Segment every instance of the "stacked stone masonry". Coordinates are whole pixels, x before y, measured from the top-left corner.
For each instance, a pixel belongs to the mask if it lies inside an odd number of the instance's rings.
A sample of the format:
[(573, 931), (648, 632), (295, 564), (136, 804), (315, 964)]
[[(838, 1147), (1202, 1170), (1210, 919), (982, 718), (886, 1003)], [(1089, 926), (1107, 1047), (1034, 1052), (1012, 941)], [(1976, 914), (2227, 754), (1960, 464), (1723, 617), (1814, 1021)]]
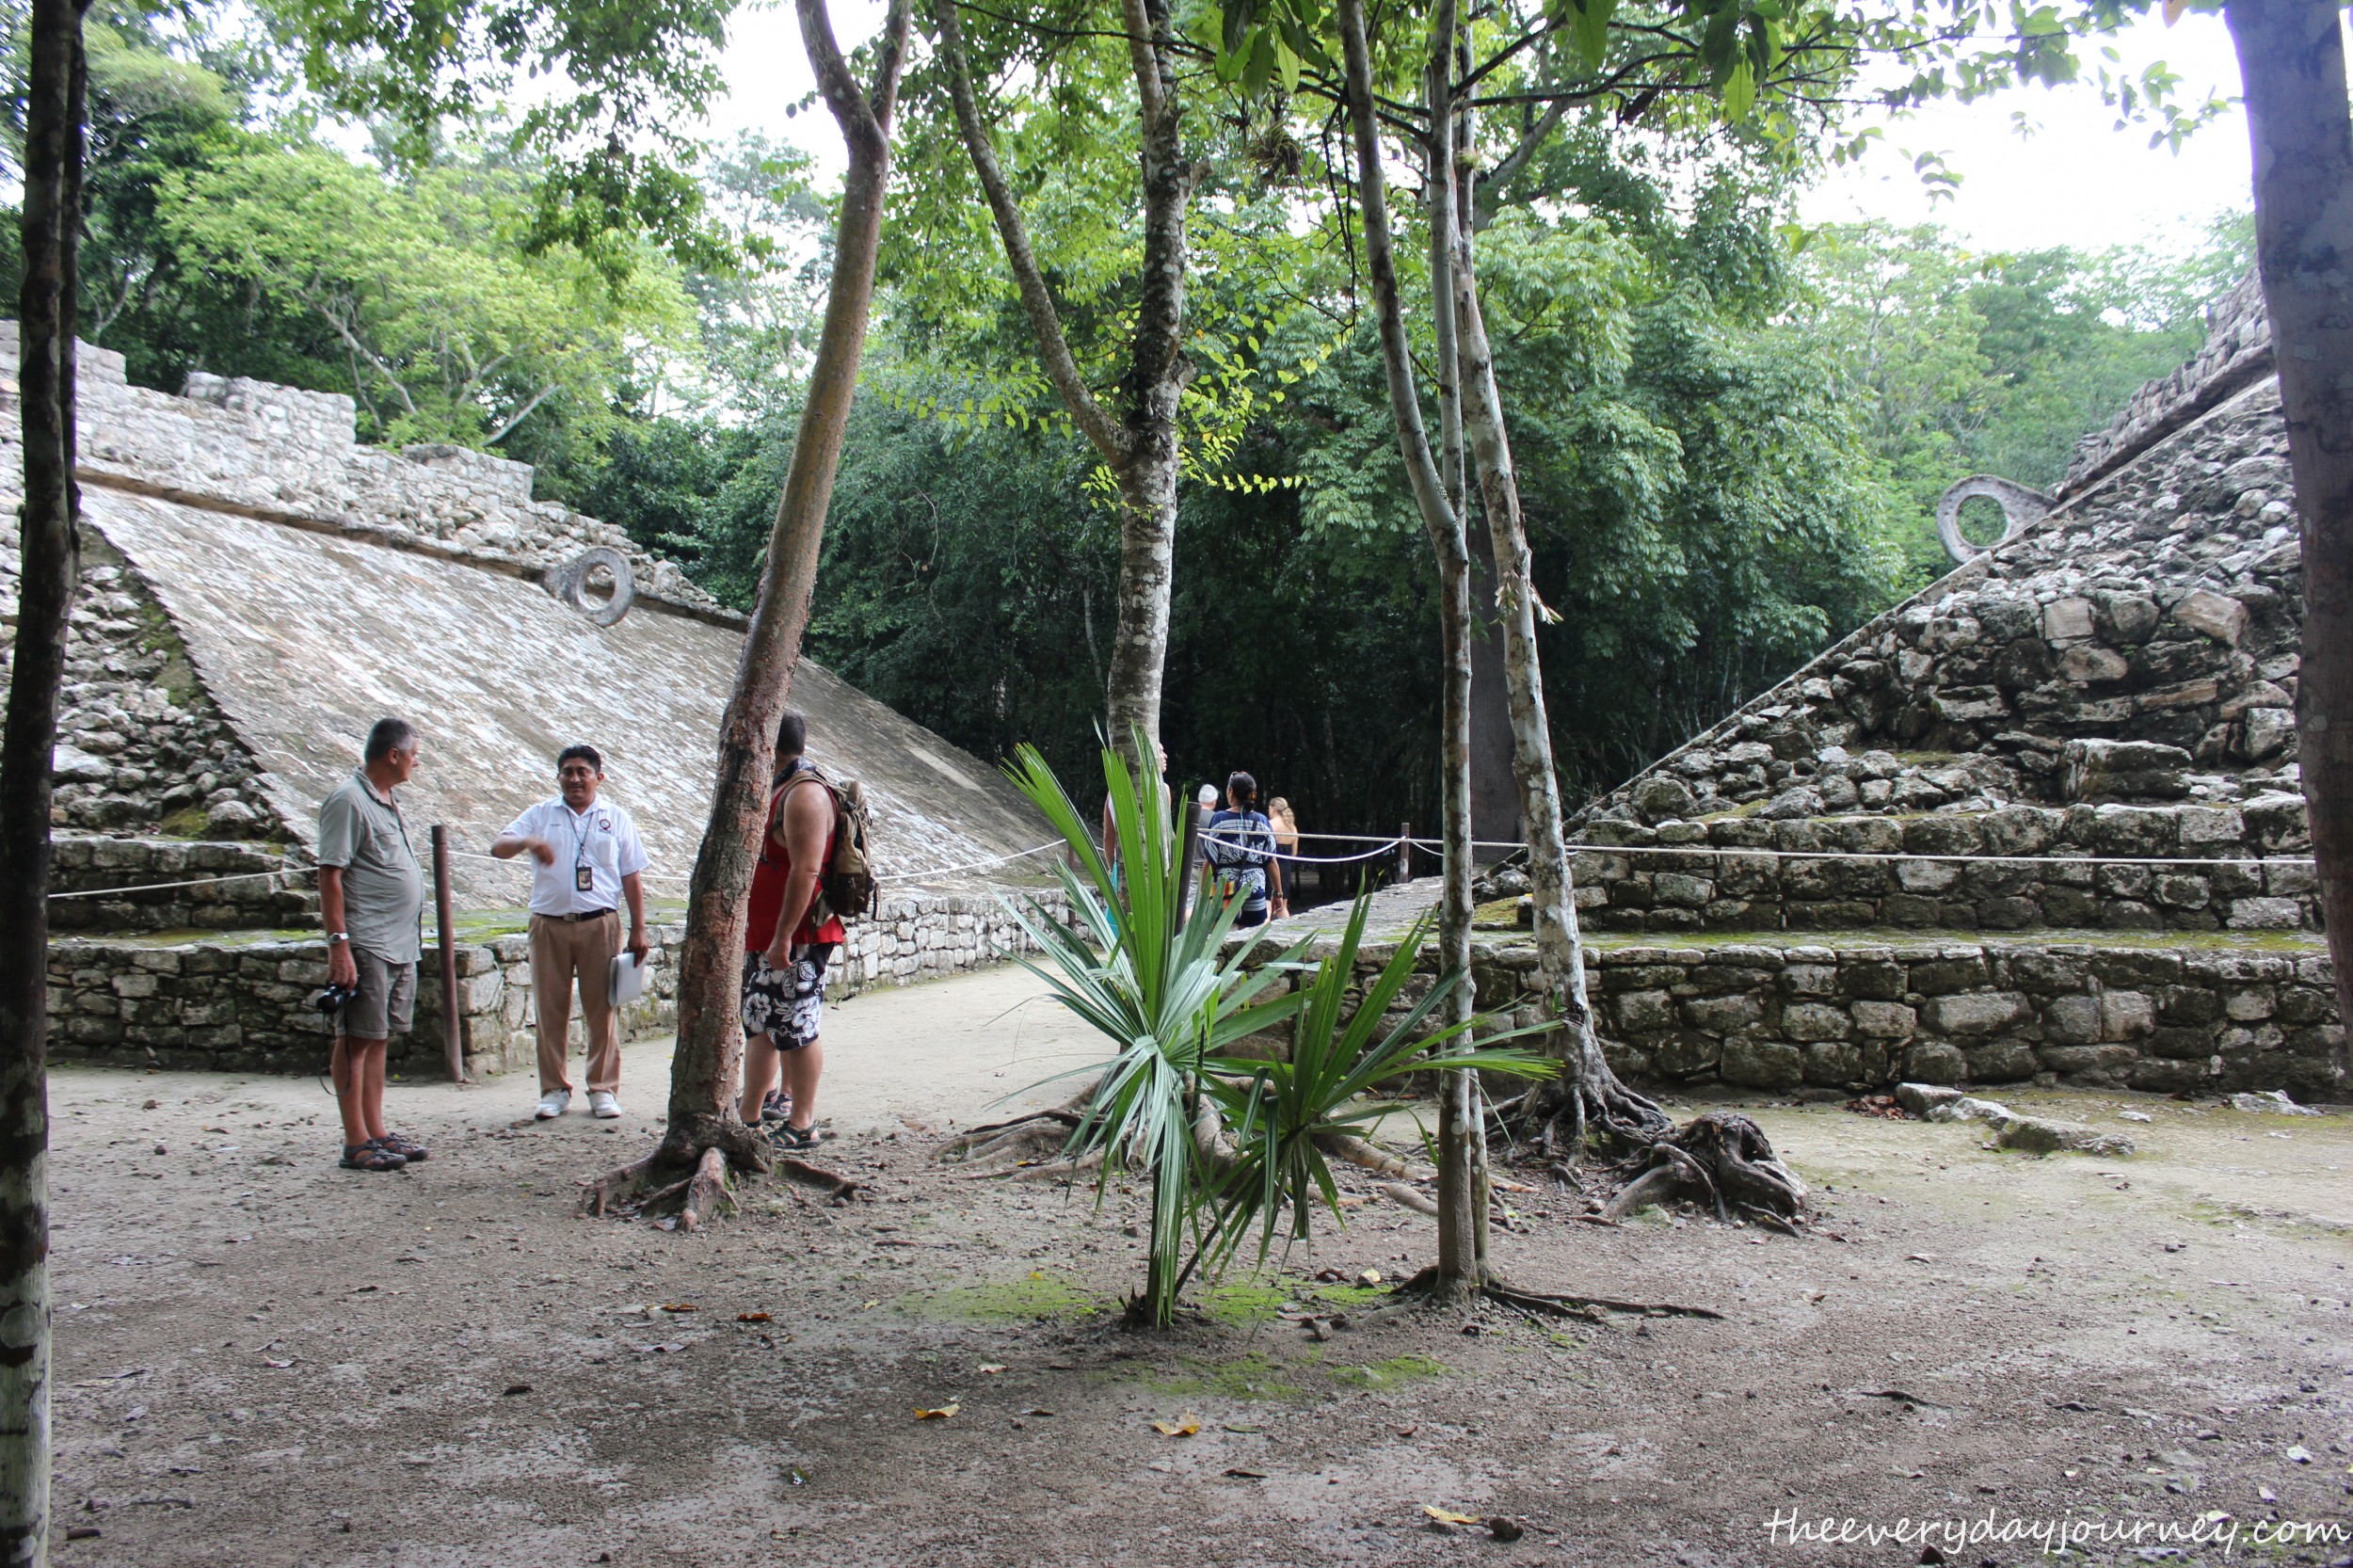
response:
[[(318, 1069), (329, 1046), (328, 1023), (310, 1003), (326, 981), (326, 945), (316, 936), (124, 940), (102, 936), (62, 936), (53, 942), (49, 964), (52, 1053), (59, 1058), (112, 1064), (224, 1070), (299, 1072)], [(902, 985), (989, 964), (1033, 947), (1000, 898), (941, 891), (886, 900), (877, 919), (856, 925), (828, 983), (828, 997), (839, 1001), (876, 986)], [(536, 1060), (536, 1020), (527, 938), (520, 933), (457, 946), (461, 1037), (470, 1077), (526, 1068)], [(438, 947), (428, 943), (421, 967), (414, 1032), (393, 1042), (392, 1069), (414, 1077), (447, 1076)], [(624, 1035), (655, 1034), (675, 1026), (677, 962), (684, 927), (656, 927), (645, 997), (624, 1011)], [(1060, 894), (1041, 894), (1038, 901), (1049, 919), (1064, 918)], [(573, 1040), (580, 1043), (581, 1021), (574, 1007)]]

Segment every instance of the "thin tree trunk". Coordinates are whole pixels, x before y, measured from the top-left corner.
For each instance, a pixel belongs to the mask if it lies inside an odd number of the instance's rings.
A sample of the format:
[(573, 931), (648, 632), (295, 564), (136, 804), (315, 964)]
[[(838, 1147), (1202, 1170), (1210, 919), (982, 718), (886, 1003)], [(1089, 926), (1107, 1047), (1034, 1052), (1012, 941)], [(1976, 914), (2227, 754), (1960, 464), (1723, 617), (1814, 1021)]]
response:
[(1642, 1140), (1672, 1124), (1651, 1101), (1620, 1084), (1600, 1050), (1590, 1010), (1536, 638), (1538, 604), (1532, 583), (1532, 557), (1526, 535), (1491, 349), (1479, 299), (1470, 235), (1458, 227), (1452, 286), (1466, 431), (1493, 546), (1513, 745), (1513, 770), (1527, 840), (1541, 980), (1547, 1003), (1562, 1025), (1562, 1075), (1540, 1142), (1545, 1148), (1578, 1149), (1589, 1127), (1614, 1137)]
[(907, 0), (892, 0), (872, 91), (861, 93), (835, 40), (824, 0), (797, 0), (800, 28), (821, 90), (850, 152), (825, 313), (792, 462), (774, 523), (763, 579), (723, 725), (711, 813), (691, 879), (687, 938), (681, 959), (679, 1024), (662, 1165), (692, 1164), (705, 1148), (720, 1146), (736, 1165), (765, 1169), (760, 1142), (741, 1123), (734, 1106), (744, 1049), (737, 1002), (744, 947), (744, 904), (765, 817), (776, 727), (786, 705), (814, 589), (825, 517), (855, 391), (870, 315), (889, 159), (889, 135), (908, 22)]
[[(2257, 254), (2289, 437), (2289, 456), (2301, 523), (2305, 601), (2297, 696), (2299, 759), (2340, 1011), (2353, 1031), (2353, 126), (2337, 8), (2331, 0), (2230, 0), (2224, 10), (2240, 62), (2253, 152)], [(2333, 1064), (2341, 1083), (2353, 1067), (2346, 1036), (2340, 1037)]]
[[(1468, 725), (1470, 695), (1469, 564), (1462, 509), (1460, 400), (1446, 368), (1440, 378), (1441, 439), (1452, 463), (1443, 474), (1432, 453), (1422, 418), (1403, 320), (1372, 99), (1372, 79), (1361, 0), (1341, 0), (1338, 8), (1367, 254), (1392, 413), (1415, 499), (1439, 568), (1441, 592), (1443, 862), (1438, 963), (1465, 977), (1446, 1004), (1449, 1022), (1469, 1017), (1475, 996), (1468, 977), (1471, 899)], [(1467, 1071), (1444, 1074), (1439, 1096), (1438, 1172), (1439, 1258), (1433, 1286), (1440, 1299), (1457, 1299), (1484, 1283), (1485, 1268), (1476, 1217), (1481, 1183), (1474, 1166), (1477, 1095)], [(1433, 272), (1444, 275), (1454, 216), (1453, 152), (1447, 101), (1455, 7), (1443, 0), (1433, 23), (1430, 199)], [(1442, 368), (1451, 353), (1450, 323), (1438, 322)]]
[(1121, 497), (1117, 624), (1106, 684), (1106, 711), (1112, 744), (1125, 749), (1140, 735), (1146, 751), (1130, 761), (1143, 776), (1158, 776), (1157, 747), (1168, 636), (1180, 449), (1176, 417), (1193, 368), (1182, 352), (1191, 173), (1184, 158), (1166, 0), (1121, 0), (1122, 18), (1138, 93), (1144, 255), (1128, 370), (1121, 379), (1125, 407), (1116, 417), (1098, 401), (1080, 373), (1016, 201), (997, 157), (973, 87), (955, 0), (933, 0), (941, 56), (958, 130), (988, 204), (1046, 374), (1073, 420), (1114, 476)]
[(72, 0), (37, 0), (31, 11), (25, 133), (19, 381), (24, 447), (18, 617), (0, 758), (0, 1566), (19, 1568), (45, 1563), (49, 1523), (51, 1368), (46, 1160), (47, 885), (51, 853), (51, 767), (71, 610), (78, 575), (78, 491), (74, 483), (76, 279), (84, 113), (83, 6)]

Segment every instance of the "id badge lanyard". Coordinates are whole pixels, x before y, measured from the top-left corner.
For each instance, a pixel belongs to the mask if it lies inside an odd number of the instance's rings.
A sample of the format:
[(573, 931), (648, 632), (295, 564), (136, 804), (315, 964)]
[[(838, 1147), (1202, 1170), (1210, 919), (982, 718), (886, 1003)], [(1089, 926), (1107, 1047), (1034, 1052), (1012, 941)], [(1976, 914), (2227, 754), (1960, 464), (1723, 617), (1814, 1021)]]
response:
[(576, 826), (575, 854), (575, 889), (581, 892), (592, 892), (594, 888), (593, 868), (586, 860), (584, 853), (585, 840), (593, 824), (593, 815), (582, 814)]

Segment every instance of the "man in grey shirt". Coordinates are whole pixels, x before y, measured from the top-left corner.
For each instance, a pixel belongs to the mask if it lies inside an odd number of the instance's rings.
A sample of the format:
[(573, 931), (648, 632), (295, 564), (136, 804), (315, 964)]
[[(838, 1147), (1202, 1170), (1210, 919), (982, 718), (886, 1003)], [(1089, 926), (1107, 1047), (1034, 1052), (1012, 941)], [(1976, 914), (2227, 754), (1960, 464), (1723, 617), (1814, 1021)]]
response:
[(383, 1111), (386, 1056), (390, 1034), (408, 1032), (412, 1023), (424, 879), (392, 791), (416, 770), (420, 742), (415, 727), (398, 717), (384, 717), (372, 726), (360, 767), (321, 803), (318, 856), (322, 919), (328, 937), (328, 982), (354, 992), (339, 1016), (332, 1070), (344, 1128), (343, 1168), (373, 1172), (395, 1171), (426, 1158), (426, 1149), (386, 1127)]

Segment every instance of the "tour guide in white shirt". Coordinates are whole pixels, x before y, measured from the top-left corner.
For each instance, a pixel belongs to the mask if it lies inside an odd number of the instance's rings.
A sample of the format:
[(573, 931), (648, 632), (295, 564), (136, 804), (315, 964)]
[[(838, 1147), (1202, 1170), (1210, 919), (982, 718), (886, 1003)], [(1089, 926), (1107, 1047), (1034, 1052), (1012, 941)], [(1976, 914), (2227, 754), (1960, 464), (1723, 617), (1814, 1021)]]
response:
[(533, 858), (530, 947), (537, 1017), (538, 1118), (560, 1117), (570, 1103), (571, 1087), (567, 1075), (567, 1046), (572, 990), (577, 978), (586, 1030), (586, 1080), (592, 1114), (605, 1118), (620, 1116), (618, 1021), (609, 992), (611, 961), (623, 948), (617, 906), (625, 899), (631, 921), (626, 948), (640, 964), (648, 951), (641, 875), (649, 858), (626, 810), (597, 796), (603, 780), (600, 754), (588, 744), (572, 744), (560, 753), (556, 763), (561, 793), (522, 812), (491, 847), (491, 855), (504, 859), (528, 849)]

